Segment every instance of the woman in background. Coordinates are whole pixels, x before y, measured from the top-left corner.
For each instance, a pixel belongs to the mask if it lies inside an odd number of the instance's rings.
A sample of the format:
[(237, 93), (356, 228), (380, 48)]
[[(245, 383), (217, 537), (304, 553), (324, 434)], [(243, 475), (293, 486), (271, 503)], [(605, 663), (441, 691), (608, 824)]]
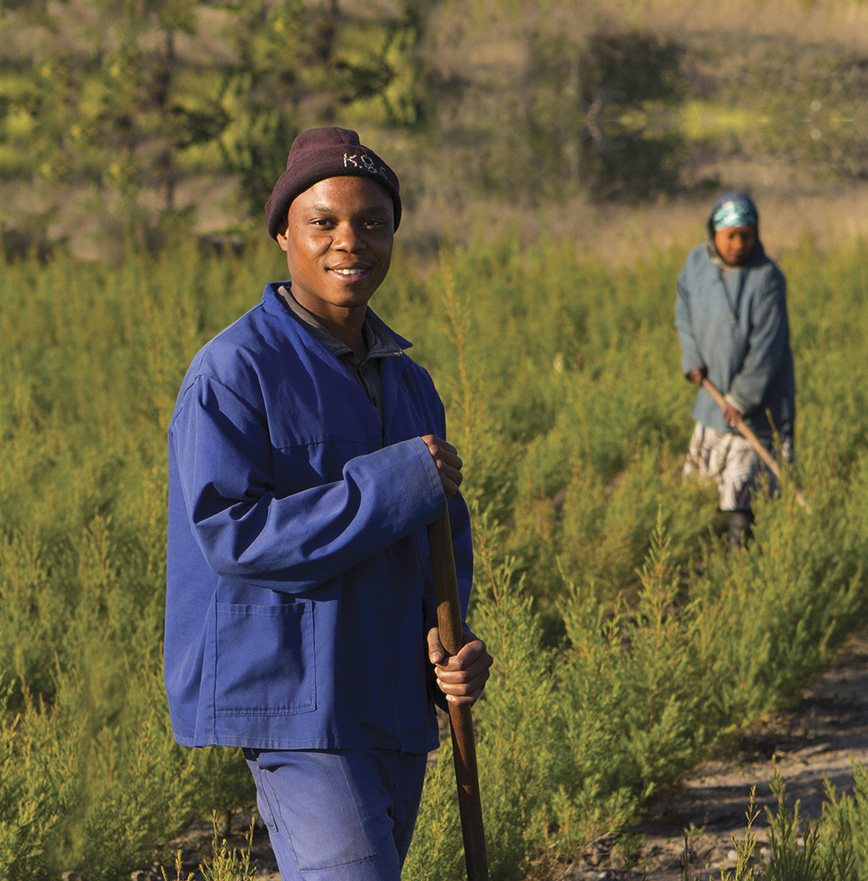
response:
[[(708, 241), (692, 250), (678, 279), (675, 321), (681, 344), (681, 369), (684, 376), (699, 387), (691, 414), (696, 422), (684, 469), (686, 475), (698, 474), (717, 483), (721, 510), (729, 513), (729, 532), (732, 545), (742, 544), (749, 538), (752, 521), (751, 490), (762, 468), (759, 456), (735, 426), (742, 419), (771, 451), (773, 434), (778, 433), (785, 458), (792, 459), (795, 412), (795, 385), (786, 300), (786, 279), (777, 265), (766, 255), (759, 237), (757, 208), (745, 193), (727, 193), (714, 203), (707, 225)], [(705, 376), (725, 396), (725, 406), (721, 409), (702, 385)]]

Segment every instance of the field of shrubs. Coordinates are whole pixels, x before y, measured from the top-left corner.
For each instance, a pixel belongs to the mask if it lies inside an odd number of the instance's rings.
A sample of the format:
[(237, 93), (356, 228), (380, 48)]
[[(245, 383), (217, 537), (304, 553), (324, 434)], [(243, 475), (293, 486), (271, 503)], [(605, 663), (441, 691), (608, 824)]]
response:
[[(691, 388), (680, 375), (672, 316), (674, 280), (686, 254), (676, 249), (649, 254), (615, 270), (579, 257), (570, 243), (553, 240), (533, 247), (506, 240), (446, 250), (427, 272), (399, 260), (373, 306), (415, 344), (412, 354), (432, 372), (446, 403), (452, 440), (465, 458), (465, 493), (474, 514), (477, 568), (471, 622), (496, 657), (496, 673), (475, 715), (492, 880), (538, 878), (603, 832), (618, 832), (658, 792), (733, 738), (742, 727), (793, 701), (847, 635), (865, 622), (868, 551), (868, 387), (858, 378), (868, 342), (864, 292), (868, 286), (868, 253), (861, 242), (822, 254), (805, 244), (780, 256), (788, 281), (798, 388), (797, 456), (776, 501), (758, 504), (755, 544), (746, 551), (730, 551), (712, 489), (682, 482), (680, 465), (690, 432)], [(8, 263), (0, 276), (0, 603), (0, 880), (39, 881), (79, 870), (91, 881), (113, 881), (158, 858), (172, 862), (166, 846), (193, 818), (251, 805), (254, 793), (235, 750), (185, 750), (172, 744), (162, 682), (167, 425), (183, 370), (201, 343), (259, 300), (264, 282), (283, 276), (279, 251), (253, 246), (240, 256), (205, 254), (183, 243), (151, 257), (132, 247), (118, 266), (56, 258)], [(450, 881), (464, 876), (448, 744), (429, 776), (405, 878)], [(838, 840), (865, 849), (865, 782), (854, 800), (840, 799)], [(866, 861), (852, 860), (852, 874), (786, 876), (866, 878)], [(809, 497), (812, 515), (796, 504), (795, 485)]]

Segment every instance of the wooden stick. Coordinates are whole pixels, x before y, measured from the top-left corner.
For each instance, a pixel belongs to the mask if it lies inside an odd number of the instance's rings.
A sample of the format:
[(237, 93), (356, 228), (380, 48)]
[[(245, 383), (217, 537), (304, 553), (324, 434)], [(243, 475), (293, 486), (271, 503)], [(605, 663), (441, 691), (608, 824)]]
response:
[[(743, 420), (739, 419), (736, 423), (736, 427), (742, 435), (751, 445), (776, 478), (781, 481), (781, 472), (775, 459), (753, 431)], [(708, 378), (704, 376), (701, 387), (705, 388), (722, 410), (726, 407), (726, 402), (723, 395)], [(810, 514), (811, 510), (806, 500), (798, 488), (794, 488), (795, 496), (798, 502)]]
[[(485, 881), (489, 878), (471, 707), (449, 705), (449, 713), (458, 796), (468, 881)], [(428, 529), (437, 607), (438, 626), (441, 644), (450, 656), (458, 653), (464, 642), (462, 619), (449, 518), (447, 509)]]

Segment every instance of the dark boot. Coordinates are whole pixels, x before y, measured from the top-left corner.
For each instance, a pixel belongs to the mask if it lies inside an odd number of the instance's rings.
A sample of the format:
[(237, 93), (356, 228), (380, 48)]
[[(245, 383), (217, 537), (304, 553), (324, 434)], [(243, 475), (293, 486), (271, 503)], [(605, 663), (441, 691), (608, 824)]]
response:
[(732, 511), (729, 516), (729, 535), (730, 543), (733, 548), (742, 547), (746, 547), (752, 538), (752, 534), (751, 525), (754, 519), (751, 511)]

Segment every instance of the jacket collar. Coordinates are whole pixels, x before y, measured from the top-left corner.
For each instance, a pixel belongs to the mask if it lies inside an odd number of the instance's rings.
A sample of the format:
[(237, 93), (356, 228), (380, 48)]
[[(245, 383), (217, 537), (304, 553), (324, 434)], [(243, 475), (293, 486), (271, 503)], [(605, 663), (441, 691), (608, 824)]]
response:
[[(369, 306), (366, 313), (366, 321), (370, 323), (375, 337), (379, 339), (382, 345), (389, 347), (390, 351), (383, 354), (398, 354), (412, 347), (412, 342), (393, 331)], [(289, 313), (288, 307), (279, 291), (282, 286), (291, 289), (291, 281), (271, 282), (266, 285), (261, 302), (262, 307), (268, 314), (291, 320), (293, 324), (297, 324)]]

